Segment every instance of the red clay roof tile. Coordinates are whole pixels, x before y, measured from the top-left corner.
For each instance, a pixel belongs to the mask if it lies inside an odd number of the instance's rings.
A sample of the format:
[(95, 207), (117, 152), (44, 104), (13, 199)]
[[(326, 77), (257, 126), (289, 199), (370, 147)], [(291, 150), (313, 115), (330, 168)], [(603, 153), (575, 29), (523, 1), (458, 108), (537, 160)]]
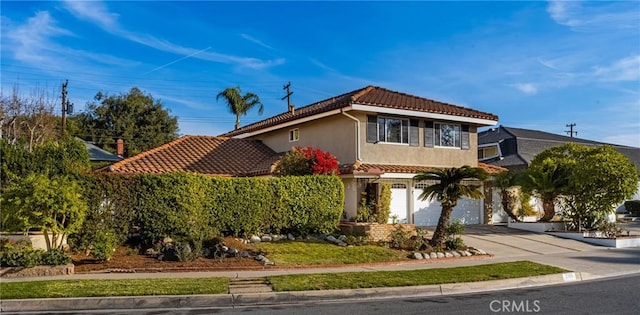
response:
[(460, 106), (445, 103), (425, 98), (390, 90), (381, 87), (367, 86), (367, 87), (353, 91), (299, 108), (295, 109), (294, 113), (286, 112), (266, 119), (229, 132), (223, 135), (230, 137), (254, 131), (303, 118), (356, 104), (375, 106), (387, 108), (410, 110), (463, 117), (476, 118), (497, 121), (498, 117), (492, 114)]
[(272, 161), (277, 158), (278, 154), (262, 143), (258, 141), (205, 136), (184, 136), (178, 139), (132, 157), (125, 159), (113, 164), (105, 170), (112, 172), (129, 174), (142, 173), (153, 173), (186, 172), (217, 176), (253, 176), (270, 174)]

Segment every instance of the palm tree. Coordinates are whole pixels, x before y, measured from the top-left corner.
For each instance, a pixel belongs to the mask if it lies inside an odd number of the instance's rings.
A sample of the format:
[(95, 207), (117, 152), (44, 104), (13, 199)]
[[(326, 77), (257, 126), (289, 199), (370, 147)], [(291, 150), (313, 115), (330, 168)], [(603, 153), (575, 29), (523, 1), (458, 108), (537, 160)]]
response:
[(494, 178), (494, 183), (496, 187), (500, 188), (501, 192), (501, 202), (504, 210), (510, 218), (517, 222), (520, 221), (516, 213), (518, 207), (520, 203), (519, 186), (519, 174), (512, 171), (498, 173)]
[(527, 190), (532, 192), (541, 199), (544, 213), (543, 217), (538, 221), (543, 222), (548, 222), (552, 220), (555, 215), (555, 204), (557, 200), (565, 191), (569, 184), (569, 175), (566, 168), (554, 163), (549, 159), (543, 161), (541, 167), (529, 167), (526, 172), (523, 184)]
[(225, 89), (216, 96), (216, 100), (219, 100), (220, 97), (223, 97), (227, 104), (230, 110), (236, 117), (235, 129), (238, 129), (240, 125), (240, 116), (246, 115), (249, 110), (257, 105), (259, 105), (258, 111), (260, 115), (262, 114), (264, 109), (263, 105), (260, 101), (258, 95), (249, 92), (243, 95), (242, 95), (240, 87), (236, 86), (237, 87), (230, 87)]
[(422, 200), (431, 200), (435, 199), (441, 203), (442, 209), (438, 224), (430, 243), (431, 246), (442, 248), (445, 237), (445, 230), (449, 223), (451, 214), (459, 199), (466, 197), (476, 199), (481, 199), (483, 195), (480, 189), (481, 185), (463, 185), (462, 181), (468, 179), (485, 180), (488, 174), (482, 169), (465, 165), (459, 168), (436, 169), (432, 171), (420, 173), (413, 178), (417, 181), (433, 180), (439, 183), (426, 187), (419, 197)]

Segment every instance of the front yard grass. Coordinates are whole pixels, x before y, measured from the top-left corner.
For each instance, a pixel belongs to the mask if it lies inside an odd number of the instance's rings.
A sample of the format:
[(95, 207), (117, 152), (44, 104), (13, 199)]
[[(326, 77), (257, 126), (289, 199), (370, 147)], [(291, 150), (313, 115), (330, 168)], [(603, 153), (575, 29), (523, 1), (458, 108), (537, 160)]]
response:
[(0, 282), (0, 299), (58, 298), (77, 297), (122, 296), (161, 295), (219, 294), (228, 293), (228, 278), (173, 278), (98, 280), (62, 280), (15, 282)]
[[(418, 270), (337, 273), (288, 275), (267, 277), (275, 291), (294, 291), (344, 289), (409, 286), (481, 281), (535, 276), (566, 272), (564, 269), (535, 263), (528, 261), (519, 261), (475, 266)], [(228, 293), (228, 278), (156, 278), (152, 279), (85, 280), (66, 280), (11, 282), (0, 282), (0, 299), (60, 298), (75, 297), (124, 296), (161, 295), (224, 294)]]
[(291, 242), (257, 243), (250, 244), (252, 248), (263, 252), (266, 257), (277, 265), (286, 266), (313, 265), (334, 265), (403, 261), (409, 260), (406, 252), (385, 248), (379, 246), (373, 245), (342, 247), (331, 244), (323, 241), (319, 242), (307, 242), (293, 241)]
[(365, 288), (410, 286), (482, 281), (536, 276), (567, 272), (567, 270), (555, 267), (527, 261), (518, 261), (505, 263), (449, 268), (442, 268), (418, 270), (335, 273), (288, 275), (267, 277), (275, 291), (297, 291)]

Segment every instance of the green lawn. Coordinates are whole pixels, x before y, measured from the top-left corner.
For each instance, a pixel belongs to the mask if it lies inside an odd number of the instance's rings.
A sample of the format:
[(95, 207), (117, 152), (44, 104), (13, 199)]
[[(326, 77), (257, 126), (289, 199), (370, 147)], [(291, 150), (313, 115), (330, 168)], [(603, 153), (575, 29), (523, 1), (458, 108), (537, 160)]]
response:
[(389, 249), (374, 245), (343, 247), (338, 246), (324, 242), (304, 242), (297, 241), (293, 242), (255, 243), (250, 246), (264, 252), (267, 258), (272, 261), (281, 266), (312, 265), (334, 265), (382, 262), (403, 261), (408, 260), (407, 253), (397, 250)]
[(276, 276), (268, 277), (275, 291), (294, 291), (317, 290), (344, 289), (428, 285), (450, 283), (471, 282), (534, 276), (567, 272), (563, 269), (527, 261), (512, 262), (463, 267), (400, 271), (359, 272), (293, 275)]
[(174, 278), (166, 279), (159, 278), (155, 279), (130, 279), (108, 280), (63, 280), (16, 282), (0, 282), (0, 299), (58, 298), (67, 297), (126, 296), (157, 295), (179, 295), (202, 294), (224, 294), (228, 292), (228, 278)]
[[(567, 272), (563, 269), (526, 261), (513, 262), (463, 267), (400, 271), (363, 272), (289, 275), (268, 277), (275, 291), (291, 291), (344, 289), (409, 286), (480, 281), (534, 276)], [(67, 280), (12, 282), (0, 282), (0, 299), (58, 298), (67, 297), (126, 296), (159, 295), (223, 294), (228, 293), (228, 278), (174, 278), (166, 279), (158, 278), (153, 279), (89, 280)]]

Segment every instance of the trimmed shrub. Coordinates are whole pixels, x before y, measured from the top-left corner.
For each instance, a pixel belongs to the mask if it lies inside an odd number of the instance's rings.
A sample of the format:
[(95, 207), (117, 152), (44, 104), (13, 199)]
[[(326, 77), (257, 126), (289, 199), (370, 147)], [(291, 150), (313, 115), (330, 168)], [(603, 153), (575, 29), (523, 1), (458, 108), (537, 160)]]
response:
[(640, 200), (627, 200), (629, 201), (625, 201), (624, 205), (627, 212), (630, 213), (635, 216), (640, 216)]
[(68, 264), (71, 263), (71, 257), (66, 253), (63, 250), (55, 248), (57, 249), (52, 249), (43, 253), (42, 254), (42, 264), (55, 266)]
[(149, 174), (132, 176), (95, 174), (88, 175), (86, 181), (87, 198), (91, 206), (85, 223), (80, 232), (71, 237), (72, 245), (87, 249), (91, 245), (100, 230), (109, 230), (114, 232), (119, 242), (125, 241), (127, 235), (137, 237), (143, 247), (149, 247), (168, 236), (189, 241), (196, 250), (201, 248), (202, 242), (220, 235), (248, 236), (261, 233), (277, 233), (288, 231), (300, 234), (333, 232), (338, 226), (343, 209), (344, 191), (342, 181), (336, 176), (316, 176), (261, 178), (231, 178), (209, 177), (197, 174), (175, 173), (158, 175)]
[(117, 245), (117, 240), (113, 232), (98, 231), (95, 236), (95, 237), (91, 246), (91, 254), (93, 258), (100, 261), (104, 261), (109, 260), (112, 256), (114, 252)]

